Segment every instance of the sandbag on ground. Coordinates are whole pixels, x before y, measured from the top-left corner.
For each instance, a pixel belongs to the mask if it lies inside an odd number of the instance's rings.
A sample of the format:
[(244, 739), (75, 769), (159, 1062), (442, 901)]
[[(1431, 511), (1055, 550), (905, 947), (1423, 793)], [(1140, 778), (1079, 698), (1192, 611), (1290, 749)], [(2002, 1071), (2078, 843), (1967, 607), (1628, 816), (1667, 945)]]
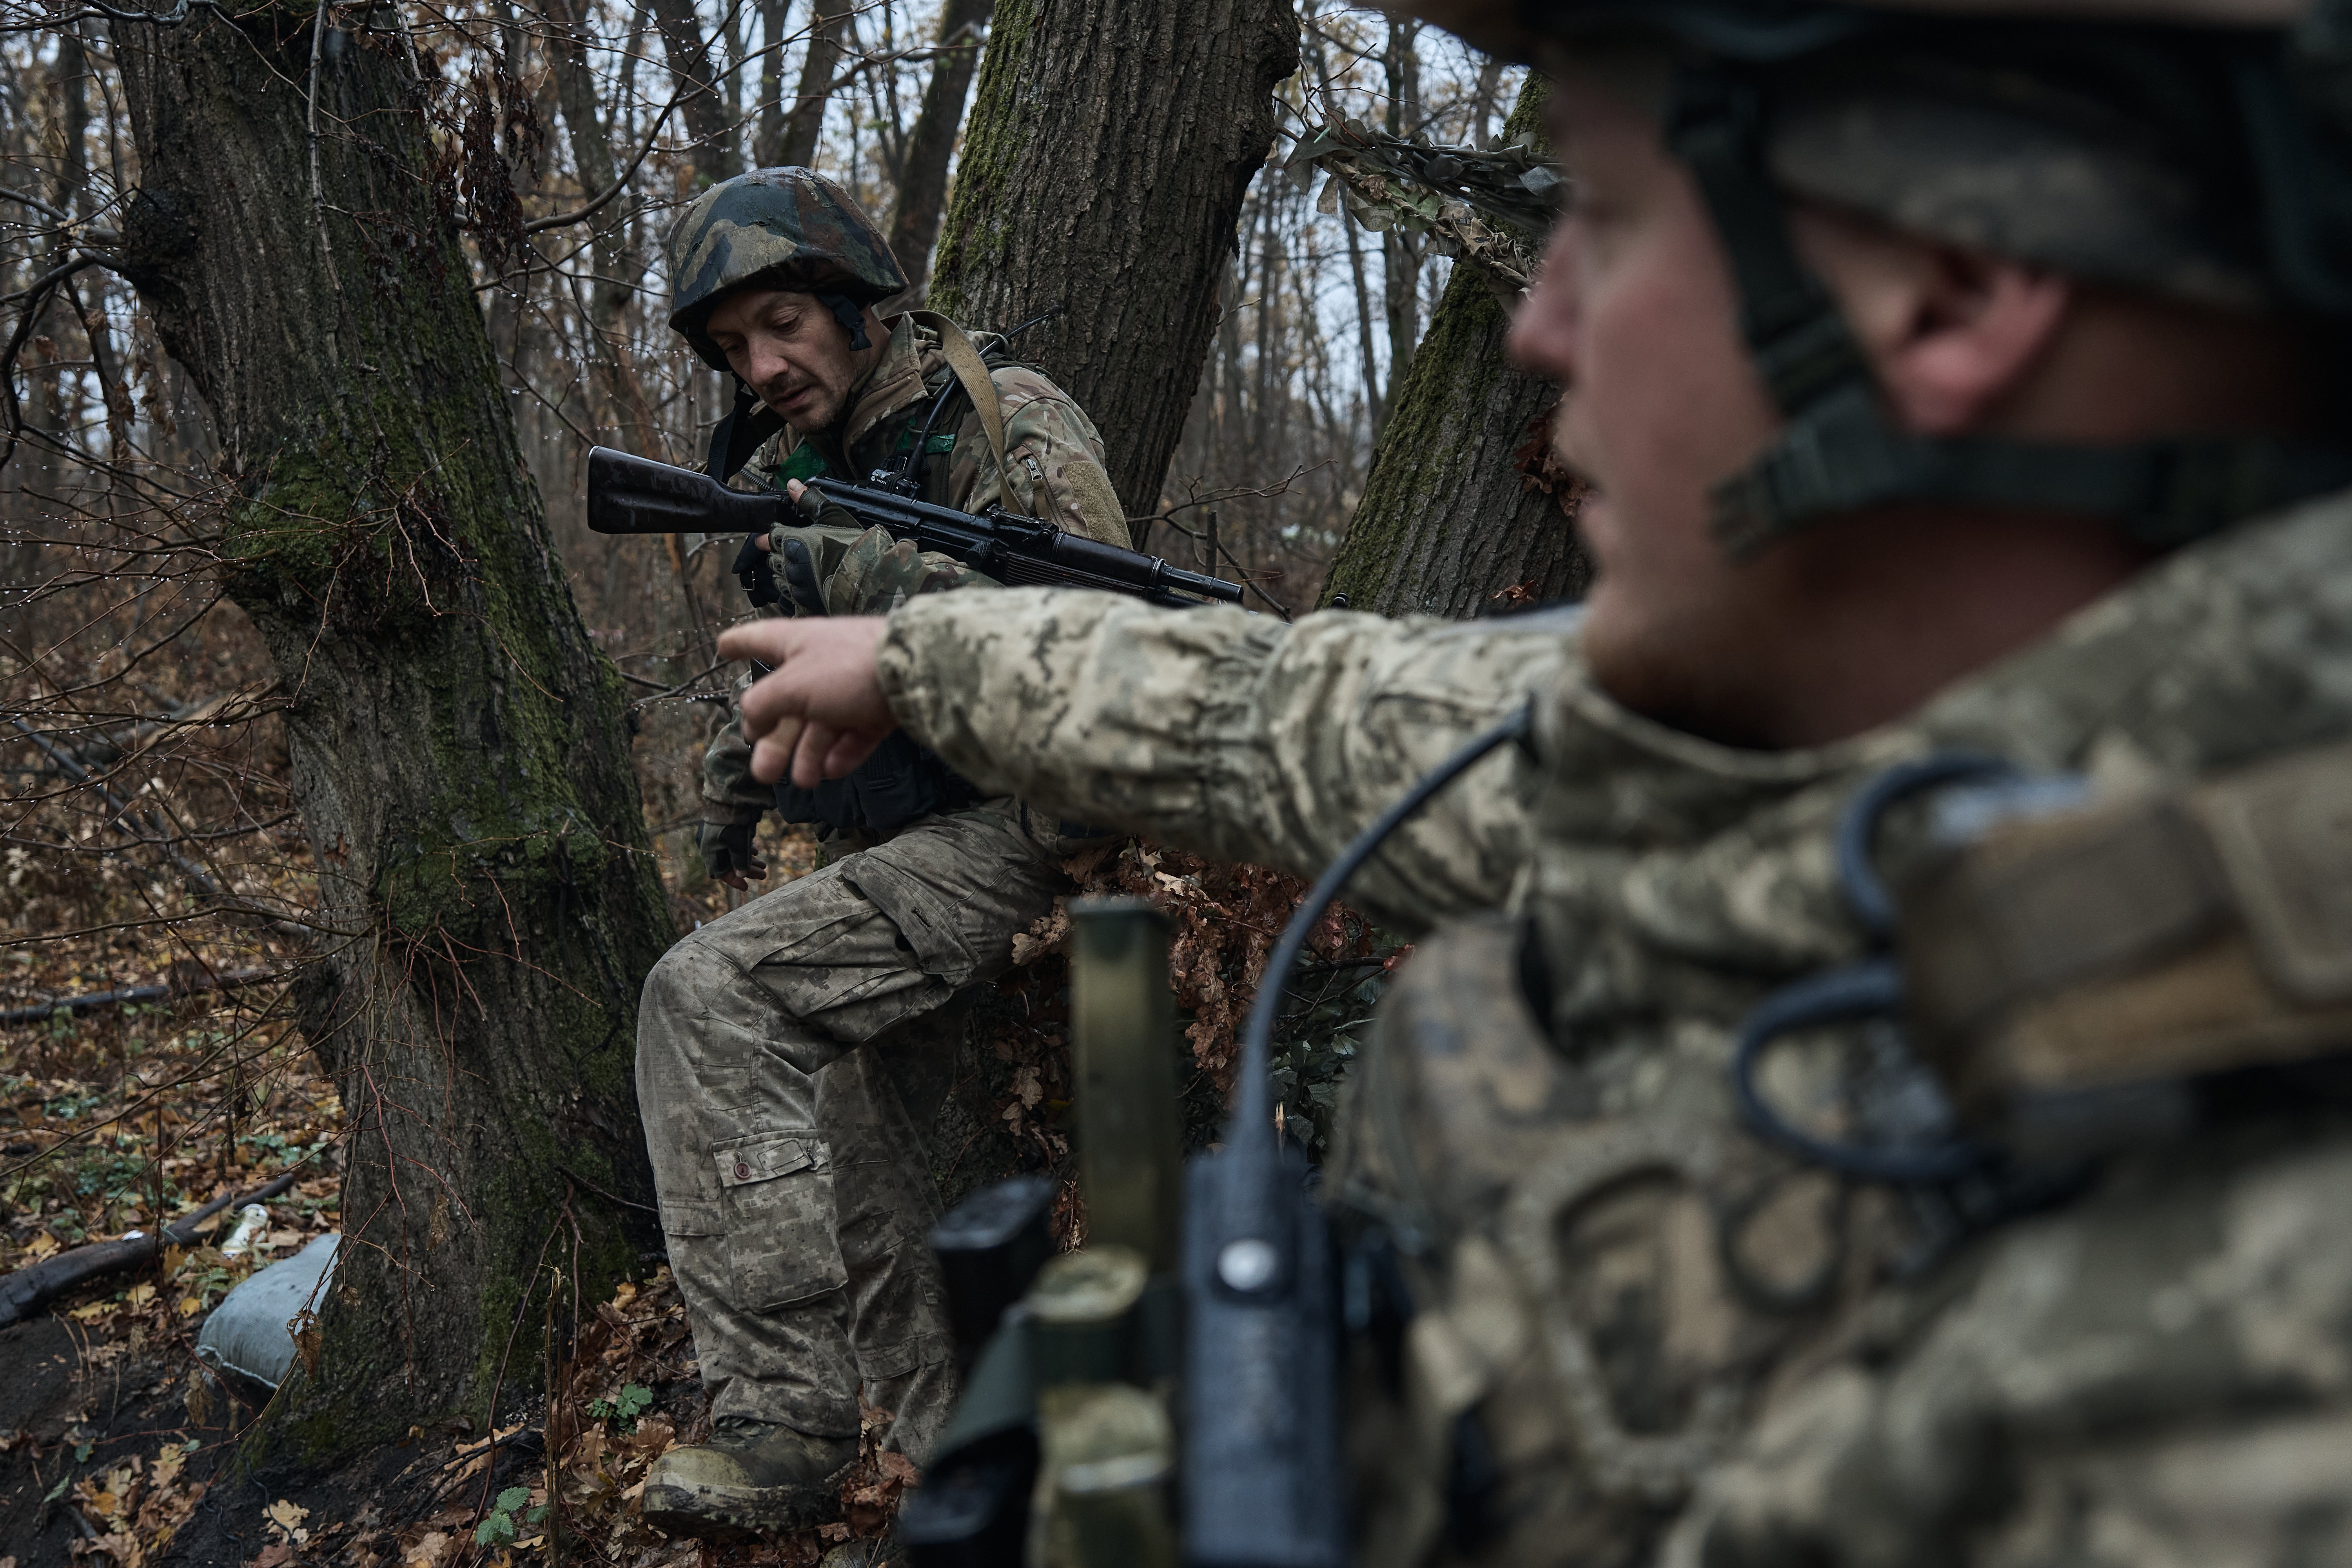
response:
[(339, 1234), (318, 1237), (295, 1256), (262, 1268), (232, 1289), (208, 1317), (198, 1336), (197, 1355), (208, 1367), (237, 1376), (273, 1393), (294, 1363), (297, 1350), (287, 1324), (305, 1309), (317, 1311), (323, 1304), (340, 1242)]

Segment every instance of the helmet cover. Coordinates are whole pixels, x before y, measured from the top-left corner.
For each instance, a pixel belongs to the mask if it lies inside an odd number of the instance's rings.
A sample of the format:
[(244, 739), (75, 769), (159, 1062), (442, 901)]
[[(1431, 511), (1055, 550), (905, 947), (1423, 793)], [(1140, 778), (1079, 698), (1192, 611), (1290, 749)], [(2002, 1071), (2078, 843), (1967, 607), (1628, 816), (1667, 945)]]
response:
[(804, 167), (777, 167), (753, 171), (714, 185), (698, 197), (670, 231), (665, 243), (672, 288), (670, 323), (713, 368), (727, 369), (725, 358), (702, 330), (711, 310), (724, 295), (750, 284), (811, 293), (836, 294), (862, 307), (904, 290), (909, 283), (880, 230), (839, 184)]

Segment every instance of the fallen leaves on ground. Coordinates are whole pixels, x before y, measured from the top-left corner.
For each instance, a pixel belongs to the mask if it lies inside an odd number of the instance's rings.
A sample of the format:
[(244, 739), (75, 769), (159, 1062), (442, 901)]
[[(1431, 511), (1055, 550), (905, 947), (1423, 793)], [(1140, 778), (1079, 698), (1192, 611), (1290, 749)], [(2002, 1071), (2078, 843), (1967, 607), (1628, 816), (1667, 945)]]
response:
[(161, 1558), (174, 1533), (185, 1521), (204, 1494), (204, 1485), (186, 1482), (183, 1473), (192, 1445), (167, 1442), (152, 1459), (136, 1457), (76, 1481), (68, 1496), (93, 1533), (74, 1542), (69, 1550), (77, 1562), (102, 1552), (118, 1568), (137, 1568)]

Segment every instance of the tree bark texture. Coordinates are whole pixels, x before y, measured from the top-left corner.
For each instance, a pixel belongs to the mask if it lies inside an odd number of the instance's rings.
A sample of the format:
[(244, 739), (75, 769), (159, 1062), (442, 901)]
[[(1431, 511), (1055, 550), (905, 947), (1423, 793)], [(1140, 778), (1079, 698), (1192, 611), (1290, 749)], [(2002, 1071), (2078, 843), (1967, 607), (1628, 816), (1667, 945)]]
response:
[(759, 168), (779, 165), (785, 112), (782, 98), (782, 49), (781, 46), (788, 22), (788, 0), (757, 0), (756, 9), (761, 24), (762, 42), (760, 62), (753, 159)]
[[(1395, 616), (1422, 613), (1462, 619), (1581, 594), (1591, 569), (1572, 532), (1572, 482), (1549, 453), (1548, 419), (1559, 390), (1549, 379), (1511, 365), (1504, 352), (1509, 317), (1486, 273), (1466, 261), (1457, 264), (1402, 378), (1376, 448), (1364, 492), (1325, 587), (1325, 601), (1343, 594), (1352, 608)], [(1536, 77), (1506, 123), (1505, 140), (1539, 126), (1542, 79)]]
[(214, 412), (233, 491), (218, 521), (227, 590), (264, 635), (291, 700), (285, 715), (298, 797), (316, 858), (326, 937), (297, 998), (305, 1032), (339, 1079), (350, 1131), (339, 1284), (325, 1308), (320, 1379), (294, 1403), (300, 1451), (322, 1458), (460, 1412), (481, 1423), (502, 1365), (508, 1394), (533, 1379), (543, 1265), (574, 1261), (591, 1301), (651, 1243), (649, 1183), (631, 1081), (637, 987), (672, 933), (648, 853), (619, 678), (588, 639), (554, 557), (444, 200), (418, 83), (397, 38), (330, 30), (312, 72), (313, 9), (305, 5), (194, 16), (178, 28), (119, 24), (118, 46), (142, 166), (140, 193), (123, 219), (125, 270)]
[(902, 299), (908, 305), (921, 302), (929, 279), (931, 252), (937, 240), (947, 200), (949, 172), (980, 54), (979, 31), (989, 20), (994, 0), (946, 0), (941, 8), (937, 41), (947, 51), (936, 58), (906, 150), (904, 169), (892, 216), (888, 240), (894, 254), (911, 282)]
[[(586, 53), (586, 34), (580, 22), (578, 0), (549, 0), (548, 57), (555, 91), (584, 199), (593, 199), (609, 189), (620, 174)], [(627, 282), (616, 211), (609, 210), (592, 220), (591, 252), (596, 279), (590, 288), (590, 320), (593, 331), (593, 374), (604, 397), (591, 415), (597, 434), (621, 426), (633, 398), (617, 345), (623, 315), (635, 290)]]
[(1298, 64), (1298, 23), (1289, 0), (1208, 0), (1181, 8), (1142, 0), (998, 0), (930, 289), (931, 307), (975, 327), (1007, 328), (1059, 305), (1063, 313), (1023, 336), (1018, 351), (1070, 391), (1103, 433), (1112, 481), (1130, 514), (1153, 510), (1211, 341), (1218, 278), (1234, 247), (1241, 203), (1274, 138), (1274, 89)]

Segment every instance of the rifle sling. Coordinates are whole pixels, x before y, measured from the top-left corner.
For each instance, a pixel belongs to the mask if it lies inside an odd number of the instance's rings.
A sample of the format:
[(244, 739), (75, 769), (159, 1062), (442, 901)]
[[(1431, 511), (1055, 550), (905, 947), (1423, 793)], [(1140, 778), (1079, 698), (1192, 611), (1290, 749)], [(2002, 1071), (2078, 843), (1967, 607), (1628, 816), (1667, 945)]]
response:
[(942, 354), (973, 405), (998, 470), (1003, 499), (1010, 504), (1013, 495), (1005, 442), (1005, 422), (1002, 405), (985, 361), (961, 328), (947, 317), (935, 311), (919, 310), (909, 313), (919, 324), (929, 327), (939, 333)]

